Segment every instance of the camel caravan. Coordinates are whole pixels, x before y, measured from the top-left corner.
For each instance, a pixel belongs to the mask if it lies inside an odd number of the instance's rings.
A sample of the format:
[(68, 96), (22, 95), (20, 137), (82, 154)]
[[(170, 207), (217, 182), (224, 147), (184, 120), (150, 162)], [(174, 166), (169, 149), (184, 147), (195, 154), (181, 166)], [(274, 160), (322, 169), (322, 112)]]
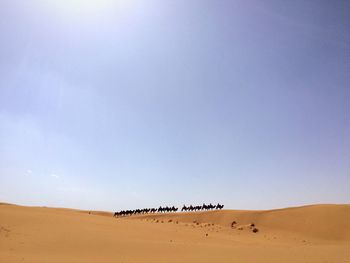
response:
[(186, 206), (184, 205), (181, 210), (182, 211), (201, 211), (205, 210), (206, 211), (211, 210), (215, 210), (213, 209), (219, 210), (223, 209), (224, 205), (222, 205), (218, 203), (217, 205), (213, 205), (210, 203), (209, 205), (203, 204), (204, 205), (195, 206), (189, 205), (191, 206)]
[[(120, 217), (127, 216), (144, 214), (157, 213), (166, 213), (177, 212), (179, 208), (173, 207), (175, 206), (169, 207), (168, 206), (164, 207), (160, 206), (159, 208), (148, 208), (140, 209), (128, 210), (124, 210), (117, 212), (114, 213), (114, 217)], [(214, 210), (221, 210), (225, 206), (218, 203), (217, 205), (212, 205), (211, 203), (208, 205), (205, 204), (196, 206), (190, 205), (188, 206), (184, 205), (181, 210), (181, 212), (203, 211)]]

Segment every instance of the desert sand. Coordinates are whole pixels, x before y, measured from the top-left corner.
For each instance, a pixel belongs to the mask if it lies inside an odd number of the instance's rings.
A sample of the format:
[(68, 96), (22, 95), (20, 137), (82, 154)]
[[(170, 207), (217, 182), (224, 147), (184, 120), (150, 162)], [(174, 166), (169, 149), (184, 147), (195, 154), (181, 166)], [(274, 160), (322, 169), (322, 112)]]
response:
[[(335, 263), (350, 262), (350, 205), (318, 205), (263, 211), (245, 211), (231, 210), (134, 216), (126, 218), (113, 218), (112, 213), (40, 207), (28, 207), (5, 204), (0, 204), (0, 262), (112, 262), (270, 262), (300, 262)], [(259, 231), (252, 233), (252, 222)], [(233, 220), (237, 222), (231, 227)]]

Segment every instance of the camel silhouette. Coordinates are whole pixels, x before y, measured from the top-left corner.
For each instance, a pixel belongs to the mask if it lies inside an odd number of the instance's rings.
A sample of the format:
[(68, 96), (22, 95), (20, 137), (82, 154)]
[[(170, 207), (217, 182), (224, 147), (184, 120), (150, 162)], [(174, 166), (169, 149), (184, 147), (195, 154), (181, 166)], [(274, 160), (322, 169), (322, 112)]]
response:
[[(113, 217), (121, 217), (135, 215), (143, 214), (156, 213), (166, 213), (177, 212), (178, 208), (174, 206), (164, 206), (166, 207), (159, 206), (159, 208), (148, 208), (129, 210), (122, 210), (113, 214)], [(181, 212), (204, 211), (203, 210), (207, 211), (215, 209), (219, 210), (223, 209), (224, 205), (221, 205), (219, 202), (216, 206), (211, 203), (207, 206), (204, 202), (202, 205), (188, 205), (190, 206), (183, 205)]]

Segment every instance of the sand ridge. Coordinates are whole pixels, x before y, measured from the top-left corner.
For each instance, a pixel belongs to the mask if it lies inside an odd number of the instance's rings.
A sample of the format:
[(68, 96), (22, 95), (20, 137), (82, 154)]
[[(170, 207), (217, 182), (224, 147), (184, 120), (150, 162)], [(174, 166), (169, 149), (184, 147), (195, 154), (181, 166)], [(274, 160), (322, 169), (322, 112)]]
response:
[[(162, 262), (329, 262), (350, 262), (350, 234), (348, 224), (350, 217), (350, 205), (321, 205), (263, 211), (242, 211), (230, 210), (184, 213), (146, 215), (122, 218), (114, 218), (110, 212), (100, 212), (53, 208), (16, 206), (4, 204), (0, 206), (0, 262)], [(251, 223), (260, 231), (253, 233)], [(236, 222), (232, 228), (232, 221)]]
[(312, 205), (307, 206), (261, 211), (230, 210), (206, 211), (194, 213), (159, 214), (155, 215), (144, 215), (130, 218), (136, 219), (141, 218), (149, 218), (169, 220), (170, 219), (177, 221), (190, 223), (194, 221), (202, 223), (214, 223), (221, 226), (230, 227), (233, 221), (237, 222), (236, 228), (249, 226), (253, 222), (256, 226), (267, 231), (277, 231), (295, 233), (315, 239), (325, 240), (346, 241), (350, 241), (350, 229), (349, 225), (350, 219), (350, 205)]

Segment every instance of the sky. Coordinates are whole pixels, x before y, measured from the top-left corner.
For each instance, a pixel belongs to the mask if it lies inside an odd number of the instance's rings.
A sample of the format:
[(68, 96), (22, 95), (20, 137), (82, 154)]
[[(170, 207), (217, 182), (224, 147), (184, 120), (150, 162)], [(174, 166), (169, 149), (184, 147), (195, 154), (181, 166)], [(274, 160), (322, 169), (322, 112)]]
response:
[(0, 201), (28, 205), (66, 207), (117, 211), (121, 209), (221, 202), (228, 209), (265, 209), (321, 203), (350, 203), (350, 5), (349, 1), (303, 0), (290, 1), (258, 0), (217, 1), (111, 0), (88, 1), (78, 0), (0, 0)]

